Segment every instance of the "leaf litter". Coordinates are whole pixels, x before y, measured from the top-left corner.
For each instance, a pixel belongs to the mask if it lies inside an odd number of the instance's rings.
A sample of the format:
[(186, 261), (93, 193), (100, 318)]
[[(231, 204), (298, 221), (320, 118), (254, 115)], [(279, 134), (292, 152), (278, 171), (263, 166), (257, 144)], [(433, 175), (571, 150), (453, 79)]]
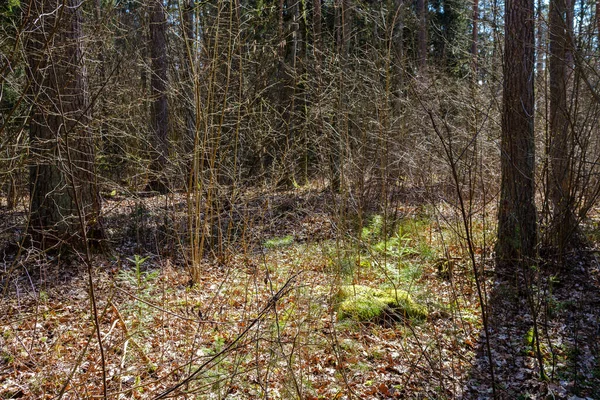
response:
[[(457, 269), (451, 279), (441, 279), (434, 263), (424, 263), (422, 273), (403, 287), (425, 304), (429, 311), (427, 320), (359, 322), (338, 319), (335, 297), (342, 282), (332, 254), (337, 230), (327, 206), (327, 194), (317, 193), (266, 195), (261, 193), (229, 211), (226, 217), (253, 221), (245, 237), (250, 245), (239, 247), (223, 258), (207, 258), (201, 266), (201, 280), (193, 285), (179, 249), (165, 255), (155, 250), (163, 212), (176, 210), (182, 218), (171, 220), (172, 228), (178, 230), (185, 214), (184, 199), (154, 197), (109, 201), (108, 229), (121, 233), (112, 235), (116, 255), (94, 257), (93, 274), (104, 355), (103, 364), (90, 310), (89, 291), (82, 263), (75, 259), (28, 254), (15, 261), (19, 271), (4, 280), (7, 288), (0, 310), (0, 397), (5, 398), (101, 398), (104, 368), (109, 398), (128, 399), (156, 398), (162, 394), (210, 399), (283, 398), (324, 399), (491, 398), (491, 383), (485, 354), (480, 310), (469, 268)], [(576, 260), (583, 268), (550, 292), (546, 280), (539, 291), (554, 303), (553, 316), (543, 323), (544, 361), (548, 377), (542, 381), (530, 344), (524, 340), (532, 317), (523, 312), (522, 298), (515, 302), (501, 295), (501, 284), (489, 277), (492, 350), (499, 396), (530, 398), (598, 398), (598, 262), (592, 257)], [(387, 278), (366, 267), (350, 283), (377, 287), (386, 283)], [(136, 270), (133, 256), (148, 257)], [(272, 245), (264, 245), (271, 238), (286, 238)]]

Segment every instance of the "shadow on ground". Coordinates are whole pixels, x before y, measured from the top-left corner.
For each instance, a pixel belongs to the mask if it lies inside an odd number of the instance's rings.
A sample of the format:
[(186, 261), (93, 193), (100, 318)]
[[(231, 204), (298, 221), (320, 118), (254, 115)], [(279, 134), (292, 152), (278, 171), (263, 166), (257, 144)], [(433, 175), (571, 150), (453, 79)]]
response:
[[(489, 326), (491, 355), (495, 378), (495, 398), (500, 399), (600, 399), (599, 335), (600, 331), (600, 273), (598, 259), (593, 253), (581, 251), (565, 262), (566, 267), (560, 273), (547, 273), (552, 267), (543, 267), (532, 290), (534, 301), (528, 300), (523, 287), (516, 289), (505, 281), (496, 282), (489, 299)], [(489, 359), (484, 331), (480, 333), (477, 356), (464, 392), (464, 399), (494, 399)], [(536, 353), (537, 345), (534, 333), (533, 309), (536, 313), (539, 330), (539, 347), (543, 362), (544, 379)]]

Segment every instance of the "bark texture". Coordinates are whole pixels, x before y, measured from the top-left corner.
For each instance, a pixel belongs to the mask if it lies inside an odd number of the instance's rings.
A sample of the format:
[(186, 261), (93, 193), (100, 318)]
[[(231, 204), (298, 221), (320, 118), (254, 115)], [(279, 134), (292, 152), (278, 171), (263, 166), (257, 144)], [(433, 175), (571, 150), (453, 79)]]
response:
[(26, 46), (28, 57), (28, 75), (31, 85), (30, 99), (32, 106), (30, 121), (31, 163), (30, 172), (30, 207), (31, 211), (29, 229), (34, 243), (44, 250), (66, 242), (81, 246), (84, 235), (81, 225), (90, 236), (98, 238), (101, 234), (99, 219), (100, 213), (100, 199), (94, 173), (94, 148), (89, 126), (89, 97), (85, 67), (83, 61), (82, 28), (80, 2), (73, 0), (38, 0), (30, 2), (28, 13), (31, 19), (27, 29), (29, 34)]
[(535, 256), (537, 240), (537, 220), (534, 199), (534, 168), (535, 164), (534, 127), (534, 8), (532, 0), (507, 0), (506, 5), (504, 74), (501, 150), (501, 194), (499, 210), (498, 240), (496, 250), (499, 272), (509, 271), (512, 267), (527, 262)]
[(476, 74), (478, 67), (478, 33), (479, 11), (479, 0), (473, 0), (472, 11), (472, 37), (471, 44), (472, 66), (472, 71)]
[(572, 13), (568, 11), (568, 5), (566, 0), (552, 0), (550, 4), (549, 23), (550, 53), (549, 68), (550, 90), (550, 141), (549, 152), (550, 170), (549, 179), (550, 197), (553, 208), (553, 216), (551, 234), (552, 243), (561, 251), (566, 248), (575, 236), (577, 228), (577, 223), (574, 211), (574, 200), (572, 190), (572, 170), (571, 166), (572, 154), (572, 146), (567, 99), (567, 91), (571, 61), (570, 48), (570, 20)]
[(168, 106), (166, 88), (167, 90), (167, 57), (166, 34), (166, 18), (161, 0), (150, 0), (149, 12), (150, 16), (150, 49), (152, 74), (151, 79), (151, 94), (152, 98), (151, 115), (151, 131), (154, 150), (153, 160), (150, 167), (153, 175), (148, 185), (149, 190), (165, 193), (167, 189), (165, 173), (169, 148), (168, 143)]

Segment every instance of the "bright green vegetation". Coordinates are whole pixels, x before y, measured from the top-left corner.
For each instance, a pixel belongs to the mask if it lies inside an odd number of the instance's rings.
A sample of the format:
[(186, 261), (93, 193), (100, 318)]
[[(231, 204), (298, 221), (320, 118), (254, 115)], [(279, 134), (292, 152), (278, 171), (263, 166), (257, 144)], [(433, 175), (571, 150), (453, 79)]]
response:
[(338, 319), (352, 319), (358, 321), (373, 321), (386, 316), (396, 319), (408, 318), (411, 319), (425, 319), (427, 316), (427, 311), (425, 307), (416, 303), (408, 293), (393, 288), (381, 289), (377, 289), (361, 285), (349, 285), (341, 287), (337, 295), (338, 303)]
[(334, 249), (332, 243), (323, 251), (328, 255), (333, 274), (339, 274), (342, 284), (355, 284), (382, 285), (408, 291), (416, 298), (430, 298), (425, 282), (427, 272), (432, 270), (439, 257), (447, 252), (447, 245), (455, 239), (449, 229), (441, 229), (435, 221), (425, 216), (416, 218), (388, 219), (376, 214), (367, 219), (365, 224), (358, 232), (358, 236)]
[(276, 237), (265, 241), (264, 246), (265, 247), (269, 249), (284, 247), (291, 245), (294, 241), (294, 240), (293, 236), (289, 235), (282, 237)]

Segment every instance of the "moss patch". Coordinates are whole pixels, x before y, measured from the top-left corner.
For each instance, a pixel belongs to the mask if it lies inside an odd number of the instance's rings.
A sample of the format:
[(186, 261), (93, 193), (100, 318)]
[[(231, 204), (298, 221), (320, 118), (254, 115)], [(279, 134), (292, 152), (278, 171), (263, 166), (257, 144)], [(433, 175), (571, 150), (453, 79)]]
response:
[(294, 240), (293, 236), (289, 235), (288, 236), (282, 237), (276, 237), (265, 241), (264, 245), (265, 247), (270, 249), (289, 246), (290, 245), (294, 242)]
[(407, 318), (423, 319), (427, 317), (427, 311), (425, 307), (418, 304), (413, 300), (409, 294), (403, 291), (392, 288), (386, 289), (376, 289), (361, 285), (347, 285), (340, 288), (337, 298), (338, 302), (338, 319), (350, 319), (358, 321), (376, 321), (386, 317), (396, 320), (401, 320)]

